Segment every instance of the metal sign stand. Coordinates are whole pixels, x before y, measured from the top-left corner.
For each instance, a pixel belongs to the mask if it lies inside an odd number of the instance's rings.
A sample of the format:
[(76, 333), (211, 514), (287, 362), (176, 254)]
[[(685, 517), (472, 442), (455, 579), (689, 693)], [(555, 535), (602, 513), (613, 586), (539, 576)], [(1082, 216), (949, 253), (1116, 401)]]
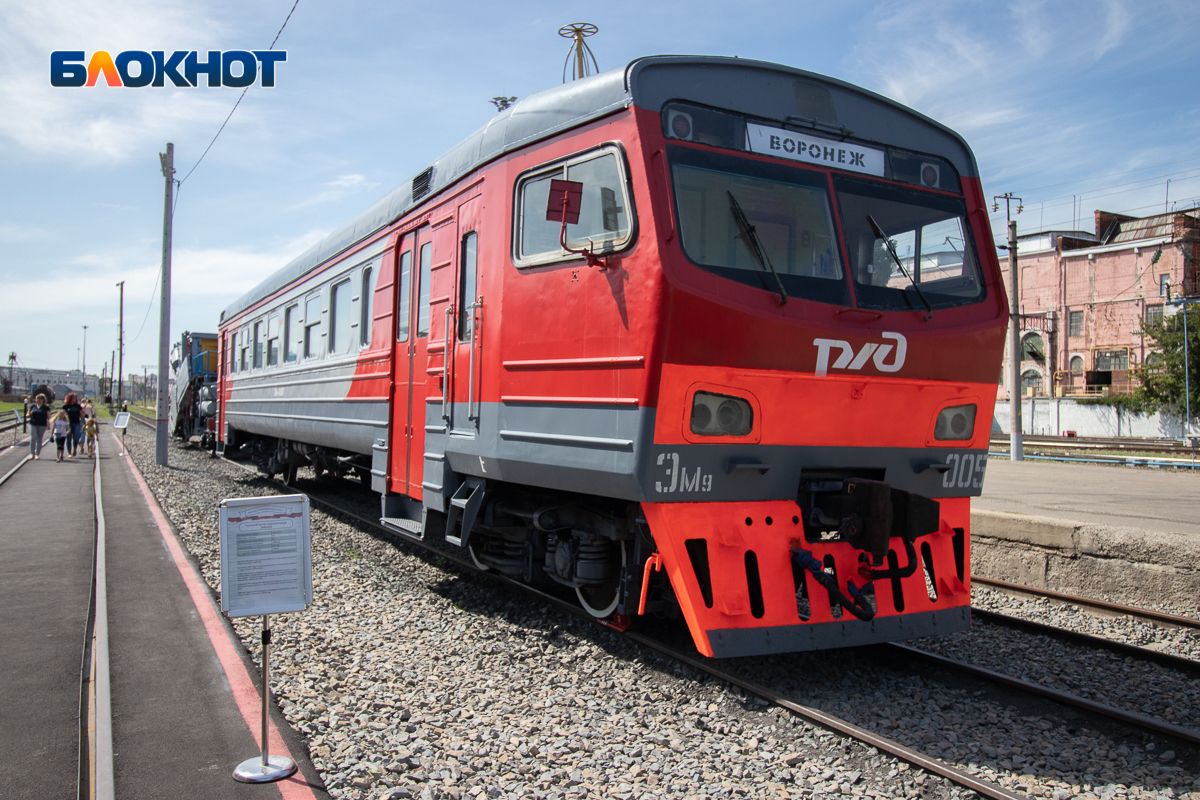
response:
[(297, 764), (287, 756), (269, 756), (270, 682), (269, 654), (271, 633), (268, 615), (306, 610), (312, 601), (311, 546), (309, 523), (309, 500), (305, 495), (227, 499), (219, 503), (221, 567), (221, 610), (231, 617), (262, 616), (262, 672), (261, 756), (242, 761), (233, 772), (233, 779), (246, 783), (266, 783), (282, 780), (297, 772)]
[(121, 443), (122, 451), (119, 455), (124, 456), (127, 451), (125, 444), (125, 436), (130, 416), (130, 412), (120, 412), (115, 415), (113, 427), (121, 430), (122, 434)]
[(262, 618), (262, 705), (261, 758), (248, 759), (239, 764), (232, 774), (235, 780), (246, 783), (264, 783), (282, 780), (294, 774), (299, 769), (293, 760), (284, 756), (268, 756), (269, 714), (269, 661), (270, 631), (268, 615), (264, 614)]

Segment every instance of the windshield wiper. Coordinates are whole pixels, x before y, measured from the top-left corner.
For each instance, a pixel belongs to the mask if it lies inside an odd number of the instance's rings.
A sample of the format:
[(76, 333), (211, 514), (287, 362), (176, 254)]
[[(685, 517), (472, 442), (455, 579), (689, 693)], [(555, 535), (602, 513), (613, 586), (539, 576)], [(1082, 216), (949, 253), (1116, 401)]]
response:
[(902, 273), (910, 282), (926, 309), (927, 313), (924, 320), (928, 321), (932, 319), (933, 311), (931, 306), (917, 283), (904, 267), (896, 252), (892, 243), (872, 216), (868, 214), (866, 218), (877, 239), (882, 240), (889, 254)]
[(754, 226), (750, 224), (734, 195), (727, 191), (729, 197), (731, 211), (739, 230), (739, 234), (736, 238), (743, 240), (764, 271), (769, 270), (773, 276), (781, 299), (781, 305), (787, 303), (788, 297), (785, 289), (758, 236)]

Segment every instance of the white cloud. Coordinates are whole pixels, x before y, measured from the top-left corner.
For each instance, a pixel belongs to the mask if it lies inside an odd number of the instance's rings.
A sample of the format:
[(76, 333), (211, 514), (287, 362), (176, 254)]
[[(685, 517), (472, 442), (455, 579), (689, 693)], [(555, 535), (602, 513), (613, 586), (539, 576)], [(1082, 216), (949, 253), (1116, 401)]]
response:
[(345, 197), (378, 186), (378, 182), (369, 181), (361, 174), (348, 174), (340, 176), (332, 181), (323, 184), (322, 189), (309, 198), (291, 206), (289, 210), (295, 210), (340, 200)]
[(53, 234), (48, 229), (32, 225), (9, 223), (0, 223), (0, 243), (9, 244), (37, 241), (49, 239)]

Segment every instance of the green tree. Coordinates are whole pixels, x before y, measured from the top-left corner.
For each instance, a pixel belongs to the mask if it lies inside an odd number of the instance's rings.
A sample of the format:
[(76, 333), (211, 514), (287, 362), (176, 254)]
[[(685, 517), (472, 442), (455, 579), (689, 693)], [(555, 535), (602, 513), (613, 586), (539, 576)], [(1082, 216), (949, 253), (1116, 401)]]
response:
[(1132, 405), (1139, 410), (1150, 412), (1166, 411), (1184, 415), (1187, 404), (1185, 400), (1185, 384), (1190, 392), (1192, 419), (1200, 415), (1200, 303), (1189, 305), (1186, 319), (1187, 341), (1187, 359), (1190, 363), (1185, 362), (1185, 318), (1182, 310), (1173, 316), (1143, 326), (1149, 353), (1145, 363), (1133, 372), (1141, 384), (1132, 395)]

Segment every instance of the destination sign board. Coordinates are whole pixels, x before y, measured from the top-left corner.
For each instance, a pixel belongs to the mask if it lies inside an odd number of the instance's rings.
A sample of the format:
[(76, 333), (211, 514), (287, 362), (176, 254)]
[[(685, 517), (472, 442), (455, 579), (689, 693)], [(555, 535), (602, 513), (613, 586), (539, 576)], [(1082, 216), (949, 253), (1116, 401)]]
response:
[(750, 151), (798, 161), (819, 166), (852, 171), (882, 177), (885, 173), (885, 154), (883, 150), (868, 147), (855, 143), (832, 140), (809, 136), (792, 131), (754, 123), (747, 123), (747, 143)]
[(312, 601), (311, 545), (309, 523), (309, 499), (304, 495), (228, 499), (220, 501), (219, 516), (221, 574), (221, 609), (232, 617), (284, 613), (305, 610)]

